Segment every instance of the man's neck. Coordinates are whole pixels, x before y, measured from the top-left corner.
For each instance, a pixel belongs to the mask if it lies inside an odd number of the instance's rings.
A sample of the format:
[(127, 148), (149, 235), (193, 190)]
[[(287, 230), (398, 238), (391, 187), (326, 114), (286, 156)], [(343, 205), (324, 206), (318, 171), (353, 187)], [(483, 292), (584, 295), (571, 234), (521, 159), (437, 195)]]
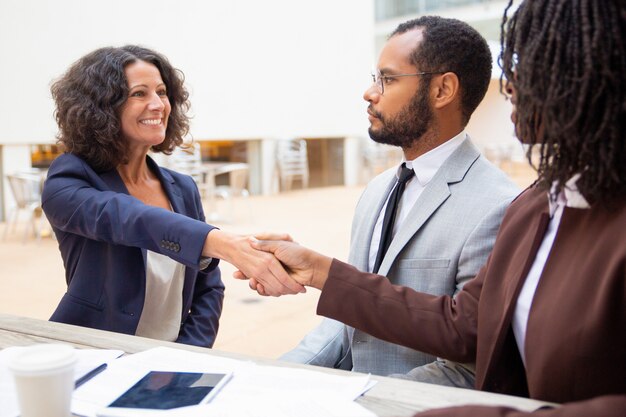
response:
[(447, 128), (446, 132), (442, 132), (438, 129), (431, 129), (419, 138), (413, 141), (412, 147), (402, 147), (406, 161), (413, 160), (426, 153), (436, 148), (459, 134), (464, 129), (460, 128), (455, 132), (451, 132), (451, 130)]

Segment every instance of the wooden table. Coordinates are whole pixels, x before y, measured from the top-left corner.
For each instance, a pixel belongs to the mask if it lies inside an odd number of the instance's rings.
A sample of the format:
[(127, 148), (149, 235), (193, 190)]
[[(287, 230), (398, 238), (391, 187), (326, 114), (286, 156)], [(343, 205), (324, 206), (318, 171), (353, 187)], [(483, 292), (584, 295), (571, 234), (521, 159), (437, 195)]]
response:
[[(160, 346), (165, 346), (240, 360), (250, 360), (263, 365), (296, 367), (331, 373), (345, 374), (345, 371), (294, 364), (268, 359), (256, 358), (208, 349), (110, 332), (22, 317), (0, 314), (0, 348), (38, 343), (64, 342), (79, 348), (119, 349), (127, 353), (134, 353)], [(506, 405), (529, 411), (548, 403), (516, 397), (434, 385), (384, 377), (373, 376), (377, 384), (363, 396), (356, 401), (380, 416), (410, 416), (417, 412), (432, 408), (468, 404)]]

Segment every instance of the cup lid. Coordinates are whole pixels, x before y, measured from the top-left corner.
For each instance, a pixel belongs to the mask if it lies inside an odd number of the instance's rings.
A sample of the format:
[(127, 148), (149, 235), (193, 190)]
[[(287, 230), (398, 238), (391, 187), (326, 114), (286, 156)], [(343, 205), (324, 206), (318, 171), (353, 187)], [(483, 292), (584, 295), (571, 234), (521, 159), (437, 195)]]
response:
[(50, 372), (74, 365), (77, 359), (77, 357), (73, 347), (69, 345), (59, 344), (38, 344), (20, 348), (19, 351), (14, 354), (8, 364), (9, 369), (16, 374), (38, 374)]

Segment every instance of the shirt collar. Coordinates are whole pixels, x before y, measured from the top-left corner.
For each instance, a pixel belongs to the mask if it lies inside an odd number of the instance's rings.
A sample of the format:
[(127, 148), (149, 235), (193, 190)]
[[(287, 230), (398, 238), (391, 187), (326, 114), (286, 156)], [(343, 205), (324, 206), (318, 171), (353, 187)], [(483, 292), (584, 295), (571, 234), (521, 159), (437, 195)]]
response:
[(552, 217), (559, 206), (582, 209), (586, 209), (590, 208), (590, 205), (578, 189), (577, 182), (581, 177), (579, 172), (567, 181), (559, 194), (555, 196), (556, 188), (556, 183), (554, 183), (548, 195), (550, 215)]
[[(464, 129), (457, 135), (431, 150), (410, 161), (406, 161), (403, 157), (403, 162), (405, 162), (407, 167), (413, 169), (417, 180), (421, 186), (426, 186), (432, 179), (438, 170), (453, 152), (459, 147), (466, 137)], [(399, 179), (400, 168), (399, 166), (395, 176)]]

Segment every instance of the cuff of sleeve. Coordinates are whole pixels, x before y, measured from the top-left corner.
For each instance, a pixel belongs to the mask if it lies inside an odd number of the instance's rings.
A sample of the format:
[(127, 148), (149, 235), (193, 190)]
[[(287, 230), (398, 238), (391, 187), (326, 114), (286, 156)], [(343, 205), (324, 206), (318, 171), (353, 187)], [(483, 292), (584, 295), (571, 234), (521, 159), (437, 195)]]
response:
[(350, 288), (349, 284), (346, 284), (343, 279), (356, 271), (356, 268), (350, 265), (333, 258), (328, 276), (320, 295), (317, 307), (317, 314), (323, 316), (338, 319), (332, 315), (337, 313), (338, 307), (343, 303), (339, 300), (342, 298), (342, 291), (346, 290), (346, 286)]
[(200, 270), (204, 270), (210, 267), (214, 260), (217, 262), (218, 260), (211, 257), (201, 257), (198, 265), (199, 269)]

